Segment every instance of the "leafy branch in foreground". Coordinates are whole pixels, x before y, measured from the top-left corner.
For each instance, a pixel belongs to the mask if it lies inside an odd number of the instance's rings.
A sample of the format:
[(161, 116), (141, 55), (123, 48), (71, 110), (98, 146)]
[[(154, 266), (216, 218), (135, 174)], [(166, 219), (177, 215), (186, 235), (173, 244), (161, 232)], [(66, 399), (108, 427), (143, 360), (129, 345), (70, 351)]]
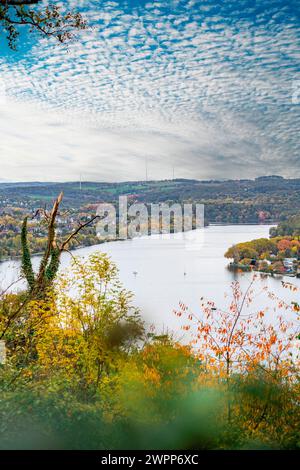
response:
[(6, 35), (9, 47), (14, 50), (16, 49), (16, 44), (19, 33), (19, 28), (23, 26), (27, 26), (31, 32), (37, 32), (44, 36), (56, 38), (60, 43), (64, 43), (71, 39), (74, 35), (76, 30), (81, 30), (86, 29), (87, 23), (79, 12), (73, 11), (64, 12), (60, 6), (51, 4), (43, 8), (34, 9), (30, 7), (40, 3), (40, 0), (0, 0), (0, 31), (3, 30)]
[[(239, 282), (235, 281), (231, 284), (232, 298), (228, 308), (218, 308), (215, 303), (201, 298), (201, 310), (199, 314), (195, 314), (184, 304), (180, 302), (180, 309), (173, 313), (189, 321), (181, 326), (184, 331), (188, 331), (192, 339), (191, 344), (198, 353), (198, 357), (209, 373), (213, 373), (226, 387), (228, 396), (227, 407), (227, 414), (228, 422), (235, 419), (241, 412), (238, 402), (234, 400), (234, 394), (237, 375), (249, 377), (254, 373), (259, 373), (260, 381), (271, 381), (276, 387), (268, 392), (261, 406), (251, 411), (250, 427), (253, 433), (265, 421), (267, 413), (277, 392), (277, 387), (297, 380), (299, 368), (299, 357), (297, 351), (296, 339), (299, 333), (299, 323), (293, 312), (298, 312), (295, 303), (286, 303), (268, 290), (268, 286), (263, 284), (261, 289), (255, 288), (259, 278), (255, 275), (244, 293)], [(273, 310), (262, 306), (263, 295), (269, 304), (270, 300), (276, 304)], [(297, 287), (291, 284), (283, 286), (294, 292), (298, 291)], [(255, 307), (257, 298), (259, 298), (259, 304)], [(274, 315), (277, 310), (279, 315)]]

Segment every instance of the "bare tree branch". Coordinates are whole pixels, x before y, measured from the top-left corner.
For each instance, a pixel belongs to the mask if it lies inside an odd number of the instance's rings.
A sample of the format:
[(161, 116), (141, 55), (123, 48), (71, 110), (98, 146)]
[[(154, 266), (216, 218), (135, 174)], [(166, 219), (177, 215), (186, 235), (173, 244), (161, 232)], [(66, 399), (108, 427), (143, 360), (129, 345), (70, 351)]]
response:
[(78, 228), (71, 234), (67, 237), (67, 238), (62, 244), (60, 248), (61, 251), (65, 251), (65, 250), (67, 246), (74, 237), (83, 229), (93, 223), (96, 219), (100, 217), (101, 216), (95, 216), (90, 219), (90, 220), (83, 224), (80, 224)]

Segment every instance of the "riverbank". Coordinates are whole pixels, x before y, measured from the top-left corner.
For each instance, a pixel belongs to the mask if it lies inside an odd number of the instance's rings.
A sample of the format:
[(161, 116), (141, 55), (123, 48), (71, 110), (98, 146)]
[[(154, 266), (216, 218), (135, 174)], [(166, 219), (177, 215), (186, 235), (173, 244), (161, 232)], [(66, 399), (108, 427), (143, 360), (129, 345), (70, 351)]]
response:
[(291, 277), (300, 277), (300, 241), (298, 235), (290, 236), (287, 235), (268, 238), (260, 238), (238, 243), (233, 245), (225, 252), (224, 256), (232, 260), (229, 265), (229, 269), (245, 271), (254, 271), (272, 275), (279, 275)]
[[(266, 237), (269, 232), (270, 226), (258, 225), (232, 225), (230, 226), (211, 226), (191, 232), (186, 232), (184, 236), (172, 235), (165, 237), (152, 236), (122, 241), (108, 242), (93, 246), (77, 249), (76, 255), (86, 257), (95, 252), (100, 251), (109, 255), (118, 267), (122, 284), (134, 294), (134, 305), (140, 309), (144, 319), (161, 330), (181, 331), (177, 318), (172, 312), (178, 308), (179, 302), (185, 303), (192, 312), (199, 313), (200, 297), (209, 299), (226, 308), (229, 303), (231, 282), (238, 280), (243, 290), (247, 289), (253, 273), (241, 273), (237, 274), (227, 269), (228, 261), (224, 257), (224, 252), (228, 246), (242, 241), (246, 242), (254, 238)], [(0, 264), (0, 282), (2, 291), (19, 278), (20, 261), (11, 261)], [(265, 286), (286, 302), (294, 301), (294, 297), (287, 289), (283, 289), (279, 279), (268, 276), (258, 281), (258, 287)], [(61, 273), (65, 272), (70, 266), (73, 257), (68, 253), (64, 253), (62, 258)], [(32, 266), (37, 269), (40, 261), (40, 257), (34, 257)], [(267, 298), (261, 298), (259, 303), (252, 308), (259, 308), (261, 303), (269, 304)], [(14, 290), (25, 288), (21, 282), (14, 286)], [(300, 279), (293, 278), (293, 282), (300, 289)]]
[[(100, 241), (96, 244), (86, 245), (79, 245), (69, 250), (67, 250), (71, 253), (75, 252), (82, 249), (96, 246), (100, 245), (104, 243), (108, 243), (122, 241), (126, 241), (118, 238), (107, 241), (103, 240), (104, 241), (98, 240)], [(5, 262), (16, 261), (21, 261), (22, 257), (21, 255), (17, 255), (19, 256), (14, 256), (3, 259), (0, 259), (0, 264)], [(41, 257), (43, 254), (43, 252), (36, 252), (31, 254), (34, 257)]]
[(272, 272), (264, 270), (255, 269), (254, 267), (250, 265), (246, 265), (232, 262), (233, 263), (229, 263), (228, 268), (230, 271), (237, 272), (254, 272), (275, 278), (281, 278), (285, 277), (300, 278), (300, 273), (288, 273)]

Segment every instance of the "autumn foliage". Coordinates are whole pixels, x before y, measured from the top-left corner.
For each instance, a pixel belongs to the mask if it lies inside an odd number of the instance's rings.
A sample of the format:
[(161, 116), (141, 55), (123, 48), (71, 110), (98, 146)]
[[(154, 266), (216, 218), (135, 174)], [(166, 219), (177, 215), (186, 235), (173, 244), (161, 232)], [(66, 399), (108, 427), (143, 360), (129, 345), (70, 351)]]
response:
[(183, 449), (297, 448), (299, 442), (298, 427), (299, 368), (297, 350), (298, 291), (289, 283), (284, 284), (296, 301), (287, 305), (262, 286), (261, 291), (273, 306), (271, 311), (256, 307), (259, 281), (256, 275), (244, 293), (238, 281), (233, 283), (231, 296), (227, 298), (228, 309), (220, 309), (211, 301), (201, 300), (199, 312), (195, 313), (182, 303), (176, 312), (187, 340), (179, 342), (166, 333), (162, 335), (145, 327), (137, 309), (132, 305), (132, 296), (119, 282), (117, 268), (106, 255), (98, 253), (87, 259), (74, 258), (71, 268), (58, 276), (53, 285), (42, 298), (33, 298), (26, 292), (15, 294), (3, 292), (0, 305), (0, 337), (6, 342), (7, 360), (0, 368), (1, 387), (0, 430), (2, 448), (123, 449), (136, 448)]

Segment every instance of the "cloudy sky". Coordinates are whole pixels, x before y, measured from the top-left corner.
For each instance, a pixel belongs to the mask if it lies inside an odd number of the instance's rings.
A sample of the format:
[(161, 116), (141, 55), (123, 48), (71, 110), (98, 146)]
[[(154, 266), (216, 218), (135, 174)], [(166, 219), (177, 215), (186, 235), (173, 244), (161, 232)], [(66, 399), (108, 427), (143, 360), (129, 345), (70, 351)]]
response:
[(1, 167), (0, 180), (15, 181), (78, 180), (81, 173), (85, 180), (114, 181), (145, 179), (145, 163), (147, 159), (149, 178), (161, 179), (174, 177), (207, 179), (214, 178), (249, 178), (269, 174), (278, 174), (288, 177), (300, 176), (299, 128), (300, 122), (300, 9), (298, 0), (244, 0), (236, 1), (200, 0), (157, 1), (135, 0), (103, 1), (89, 0), (65, 0), (61, 4), (83, 10), (91, 28), (81, 33), (77, 41), (65, 47), (36, 36), (22, 35), (18, 52), (11, 52), (2, 45), (0, 57), (0, 149)]

